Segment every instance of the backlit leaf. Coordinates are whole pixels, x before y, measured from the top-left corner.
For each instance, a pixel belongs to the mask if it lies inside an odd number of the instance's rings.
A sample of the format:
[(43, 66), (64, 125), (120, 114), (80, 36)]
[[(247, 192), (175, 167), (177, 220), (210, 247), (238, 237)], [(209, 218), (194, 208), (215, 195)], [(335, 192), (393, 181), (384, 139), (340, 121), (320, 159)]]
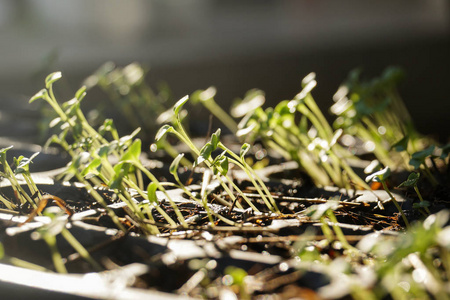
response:
[(250, 149), (250, 145), (248, 143), (244, 143), (241, 148), (240, 151), (240, 155), (241, 159), (244, 159), (244, 157)]
[(131, 145), (128, 149), (123, 155), (120, 160), (122, 162), (140, 162), (139, 157), (141, 153), (141, 141), (140, 139), (136, 139)]
[(33, 96), (31, 98), (29, 101), (29, 103), (31, 103), (38, 99), (41, 99), (45, 97), (48, 93), (46, 89), (43, 89), (41, 90)]
[(156, 142), (160, 140), (167, 132), (171, 132), (173, 129), (173, 127), (169, 125), (165, 124), (167, 125), (162, 126), (157, 133), (155, 137), (155, 140)]
[(46, 77), (45, 82), (46, 88), (49, 89), (53, 83), (62, 78), (62, 76), (61, 72), (55, 72), (50, 74)]
[(400, 184), (399, 187), (405, 186), (407, 187), (414, 186), (416, 185), (418, 180), (420, 176), (420, 173), (414, 172), (408, 176), (407, 180)]
[(175, 176), (177, 175), (177, 171), (179, 166), (179, 164), (181, 160), (184, 156), (183, 152), (182, 154), (180, 154), (174, 159), (169, 168), (169, 172), (173, 175)]
[(158, 203), (157, 194), (156, 196), (156, 191), (158, 186), (155, 182), (151, 182), (148, 186), (147, 188), (147, 192), (150, 204), (151, 203)]
[(173, 108), (175, 116), (179, 116), (178, 115), (180, 111), (184, 105), (189, 99), (189, 97), (190, 96), (186, 95), (177, 102), (176, 103)]
[(377, 182), (384, 182), (390, 175), (390, 169), (389, 167), (385, 167), (385, 168), (366, 177), (366, 182), (376, 181)]

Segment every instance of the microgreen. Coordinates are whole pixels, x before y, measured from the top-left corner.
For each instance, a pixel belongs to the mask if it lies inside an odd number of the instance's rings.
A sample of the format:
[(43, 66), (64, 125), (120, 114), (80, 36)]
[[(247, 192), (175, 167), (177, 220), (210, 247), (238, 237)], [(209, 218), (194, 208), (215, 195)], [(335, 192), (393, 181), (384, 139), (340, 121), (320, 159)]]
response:
[[(66, 179), (75, 176), (78, 181), (82, 182), (98, 202), (103, 205), (119, 229), (124, 229), (118, 220), (113, 211), (108, 208), (106, 203), (93, 187), (90, 182), (95, 185), (105, 184), (116, 191), (119, 199), (127, 204), (130, 209), (131, 217), (141, 224), (143, 230), (154, 234), (158, 231), (154, 226), (140, 221), (147, 219), (127, 189), (132, 188), (147, 201), (149, 196), (144, 192), (142, 174), (148, 178), (157, 185), (158, 189), (162, 191), (173, 207), (181, 224), (186, 227), (184, 218), (176, 205), (171, 199), (154, 175), (145, 168), (140, 161), (141, 141), (135, 137), (139, 131), (139, 128), (127, 136), (119, 137), (112, 120), (106, 120), (98, 131), (91, 127), (80, 108), (80, 102), (85, 93), (85, 89), (81, 88), (77, 93), (75, 98), (59, 105), (52, 91), (52, 84), (56, 81), (49, 80), (49, 86), (48, 91), (40, 91), (31, 101), (41, 98), (49, 103), (58, 115), (61, 133), (51, 137), (50, 142), (55, 142), (61, 145), (73, 158), (72, 162), (67, 170)], [(166, 219), (169, 224), (175, 226), (176, 224), (159, 206), (152, 204)], [(74, 139), (74, 143), (68, 143), (66, 139), (69, 132)], [(114, 166), (109, 159), (112, 154), (118, 161)], [(110, 134), (112, 141), (106, 138), (106, 133)]]
[(205, 90), (198, 90), (193, 93), (190, 97), (193, 103), (201, 103), (231, 131), (232, 133), (236, 133), (238, 129), (237, 125), (233, 118), (228, 115), (215, 101), (214, 98), (217, 91), (215, 87), (210, 87)]
[(399, 68), (392, 67), (385, 70), (380, 77), (365, 81), (361, 79), (361, 70), (355, 70), (349, 76), (346, 83), (339, 89), (334, 98), (336, 103), (331, 107), (331, 112), (337, 116), (334, 126), (343, 129), (349, 134), (356, 136), (367, 144), (367, 150), (374, 153), (380, 162), (393, 168), (400, 167), (409, 169), (407, 158), (404, 151), (421, 148), (421, 139), (414, 127), (410, 116), (396, 88), (404, 74)]
[(406, 187), (413, 187), (420, 200), (419, 206), (416, 205), (417, 208), (422, 208), (428, 213), (426, 214), (430, 214), (430, 209), (429, 211), (428, 207), (430, 203), (429, 202), (424, 200), (418, 188), (417, 183), (419, 179), (420, 175), (420, 173), (413, 172), (408, 176), (407, 180), (400, 184), (399, 187), (405, 186)]
[[(15, 197), (18, 202), (17, 204), (23, 204), (27, 202), (34, 208), (37, 207), (36, 203), (39, 199), (33, 200), (32, 198), (23, 188), (16, 177), (16, 175), (21, 174), (28, 186), (30, 190), (31, 195), (37, 194), (38, 198), (40, 197), (40, 193), (29, 172), (29, 165), (34, 157), (38, 155), (38, 153), (36, 153), (29, 158), (26, 158), (22, 156), (14, 159), (17, 168), (13, 171), (13, 170), (7, 161), (7, 151), (13, 147), (11, 146), (6, 148), (0, 149), (0, 165), (2, 165), (3, 171), (0, 171), (0, 176), (3, 177), (9, 181), (14, 192)], [(8, 209), (12, 209), (16, 208), (16, 205), (6, 199), (2, 196), (0, 196), (0, 200)]]
[(394, 204), (400, 213), (405, 224), (408, 229), (410, 228), (409, 222), (404, 213), (398, 202), (390, 191), (386, 183), (386, 182), (389, 177), (391, 173), (390, 169), (389, 167), (385, 167), (385, 168), (370, 175), (366, 177), (366, 181), (369, 182), (373, 181), (380, 182), (382, 185), (384, 189), (388, 194), (390, 197), (390, 199)]
[(418, 151), (412, 154), (410, 159), (409, 164), (414, 167), (415, 170), (417, 170), (422, 167), (423, 167), (424, 173), (425, 175), (431, 183), (435, 186), (439, 183), (438, 182), (431, 172), (426, 162), (426, 158), (432, 159), (433, 153), (435, 149), (435, 145), (432, 145), (427, 148), (421, 151)]
[[(241, 149), (241, 157), (238, 156), (220, 142), (220, 137), (221, 131), (218, 130), (212, 134), (210, 139), (200, 150), (196, 147), (189, 136), (184, 129), (179, 114), (181, 107), (190, 99), (186, 96), (179, 100), (174, 106), (175, 120), (172, 126), (164, 125), (157, 134), (157, 138), (160, 138), (167, 133), (171, 133), (175, 135), (190, 148), (191, 152), (197, 157), (194, 166), (205, 164), (212, 172), (216, 177), (233, 202), (237, 207), (241, 207), (233, 193), (225, 183), (225, 181), (230, 184), (253, 210), (260, 211), (252, 202), (240, 189), (227, 174), (229, 169), (229, 163), (232, 163), (245, 171), (252, 183), (260, 194), (262, 199), (269, 210), (274, 211), (279, 211), (266, 186), (248, 164), (242, 159), (244, 154)], [(214, 158), (212, 155), (214, 151), (219, 148), (225, 152)], [(248, 150), (250, 146), (244, 143), (243, 150)], [(230, 158), (224, 155), (227, 154), (232, 157)], [(176, 175), (175, 178), (178, 182)]]

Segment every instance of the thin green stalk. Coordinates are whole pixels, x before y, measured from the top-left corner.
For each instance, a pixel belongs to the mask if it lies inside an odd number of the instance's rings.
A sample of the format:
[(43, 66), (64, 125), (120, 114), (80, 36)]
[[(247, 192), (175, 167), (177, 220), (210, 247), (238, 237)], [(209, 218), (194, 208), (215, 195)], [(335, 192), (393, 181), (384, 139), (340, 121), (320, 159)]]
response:
[(5, 198), (0, 194), (0, 200), (8, 209), (12, 210), (16, 209), (17, 206), (16, 205)]
[(358, 250), (349, 244), (345, 237), (344, 233), (343, 233), (341, 228), (337, 225), (338, 223), (337, 219), (334, 213), (330, 210), (327, 213), (327, 215), (330, 220), (333, 224), (333, 229), (338, 239), (342, 245), (344, 249), (352, 251), (358, 251)]
[(326, 134), (327, 138), (331, 139), (333, 135), (333, 131), (331, 127), (319, 108), (316, 103), (314, 99), (310, 93), (308, 93), (304, 99), (305, 103), (314, 114), (318, 120), (319, 120), (323, 127), (324, 131)]
[(141, 165), (136, 165), (136, 167), (140, 169), (151, 181), (156, 183), (159, 190), (163, 192), (169, 202), (174, 210), (175, 214), (176, 214), (178, 219), (182, 225), (183, 227), (187, 228), (188, 226), (183, 215), (181, 213), (178, 207), (173, 201), (170, 197), (165, 189), (153, 174), (146, 169), (146, 168)]
[(33, 270), (44, 272), (51, 272), (50, 270), (39, 265), (34, 264), (24, 260), (14, 257), (10, 257), (5, 255), (1, 260), (3, 262), (5, 262), (14, 266), (23, 268)]
[[(424, 202), (424, 200), (417, 186), (418, 185), (414, 185), (414, 189), (419, 198), (420, 201), (423, 202)], [(424, 207), (425, 211), (429, 214), (431, 214), (430, 209), (429, 211), (428, 207)]]
[[(160, 207), (156, 205), (155, 208), (164, 218), (168, 223), (175, 227), (177, 226), (176, 222)], [(148, 200), (148, 195), (141, 190), (131, 182), (129, 182), (127, 183), (127, 179), (125, 178), (124, 177), (124, 182), (125, 182), (131, 186), (130, 187), (137, 191), (139, 195), (145, 199), (146, 200)]]
[[(258, 193), (261, 197), (269, 209), (274, 212), (279, 212), (278, 208), (275, 201), (271, 195), (263, 181), (259, 177), (256, 173), (245, 161), (240, 159), (234, 152), (230, 150), (221, 143), (219, 143), (219, 147), (224, 150), (234, 158), (232, 162), (242, 169), (247, 175), (256, 189)], [(261, 189), (262, 188), (266, 194), (265, 195)], [(254, 180), (257, 179), (258, 183)], [(270, 199), (267, 200), (266, 196)]]
[(56, 236), (49, 234), (45, 234), (44, 233), (43, 238), (48, 245), (50, 249), (51, 253), (51, 257), (56, 271), (59, 273), (65, 274), (68, 273), (60, 253), (57, 247), (56, 240)]
[(238, 127), (235, 121), (230, 117), (228, 113), (226, 113), (211, 97), (210, 99), (203, 101), (202, 102), (206, 108), (212, 112), (231, 132), (235, 133), (238, 131)]
[(330, 244), (331, 243), (332, 243), (334, 239), (333, 231), (332, 231), (327, 223), (325, 216), (322, 216), (320, 219), (321, 225), (321, 229), (323, 233), (323, 234)]
[(404, 213), (404, 212), (395, 198), (388, 188), (385, 182), (383, 181), (381, 181), (382, 184), (384, 189), (388, 194), (389, 195), (391, 200), (394, 204), (401, 215), (403, 220), (405, 224), (407, 229), (409, 229), (411, 228), (409, 222)]
[[(178, 123), (178, 128), (180, 129), (181, 133), (175, 130), (173, 133), (193, 151), (196, 156), (200, 156), (200, 152), (192, 142), (187, 134), (184, 130), (179, 120), (178, 119), (177, 125)], [(251, 200), (246, 197), (242, 192), (233, 182), (228, 176), (224, 176), (227, 180), (233, 187), (235, 189), (241, 194), (243, 198), (249, 205), (254, 211), (259, 212), (259, 210), (252, 204)], [(218, 179), (221, 185), (229, 195), (232, 199), (232, 200), (238, 204), (236, 201), (237, 200), (231, 191), (226, 185), (220, 177), (220, 176), (215, 177)], [(211, 169), (211, 161), (205, 160), (205, 164)]]
[(90, 183), (77, 173), (76, 177), (78, 181), (84, 184), (86, 189), (89, 193), (97, 202), (101, 204), (107, 213), (114, 223), (121, 231), (125, 232), (127, 231), (123, 225), (120, 222), (117, 216), (112, 209), (109, 208), (106, 203), (102, 196), (90, 185)]
[(78, 252), (81, 257), (89, 263), (90, 263), (93, 268), (98, 272), (103, 270), (103, 268), (94, 260), (90, 254), (84, 247), (81, 243), (79, 243), (77, 239), (70, 233), (70, 231), (65, 228), (61, 231), (61, 234), (72, 247)]

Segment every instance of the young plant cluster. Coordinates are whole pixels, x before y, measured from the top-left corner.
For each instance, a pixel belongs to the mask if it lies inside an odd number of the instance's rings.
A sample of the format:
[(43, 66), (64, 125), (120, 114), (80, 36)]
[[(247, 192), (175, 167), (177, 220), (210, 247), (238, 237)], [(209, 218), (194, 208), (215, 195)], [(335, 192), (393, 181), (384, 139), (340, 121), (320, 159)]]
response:
[[(360, 188), (368, 188), (367, 184), (356, 174), (347, 161), (356, 157), (337, 143), (343, 132), (342, 130), (334, 131), (325, 118), (312, 96), (311, 92), (316, 85), (315, 74), (311, 73), (302, 81), (303, 89), (294, 99), (281, 101), (276, 107), (264, 109), (261, 107), (265, 101), (263, 92), (256, 90), (249, 91), (241, 102), (232, 109), (232, 115), (242, 120), (237, 124), (231, 122), (232, 118), (227, 117), (227, 127), (234, 132), (240, 138), (251, 143), (258, 139), (262, 140), (266, 147), (276, 151), (288, 160), (295, 160), (303, 170), (309, 175), (317, 186), (327, 186), (334, 185), (345, 188), (351, 188), (351, 184), (355, 185)], [(192, 95), (208, 108), (214, 108), (214, 95), (213, 88), (197, 92)], [(211, 110), (211, 112), (218, 117), (224, 115), (222, 111)]]
[[(85, 87), (81, 88), (72, 99), (60, 105), (55, 97), (52, 84), (62, 77), (59, 71), (48, 76), (46, 80), (46, 88), (37, 93), (29, 102), (42, 99), (50, 105), (58, 115), (49, 125), (53, 127), (59, 127), (60, 133), (51, 137), (48, 143), (57, 143), (73, 157), (63, 179), (68, 180), (74, 177), (83, 184), (95, 200), (103, 206), (118, 228), (125, 230), (124, 226), (95, 187), (106, 186), (113, 190), (118, 200), (127, 204), (129, 217), (147, 234), (155, 234), (160, 232), (153, 217), (155, 211), (164, 218), (168, 225), (174, 228), (181, 226), (187, 228), (188, 224), (176, 203), (172, 200), (165, 187), (181, 187), (188, 196), (206, 210), (212, 227), (219, 221), (234, 225), (233, 221), (209, 209), (207, 185), (209, 181), (207, 174), (219, 181), (229, 198), (223, 200), (229, 208), (244, 208), (237, 197), (242, 197), (246, 206), (257, 212), (261, 210), (240, 189), (227, 174), (231, 163), (245, 171), (264, 203), (264, 211), (279, 212), (277, 206), (268, 189), (256, 173), (246, 162), (244, 157), (250, 147), (247, 143), (243, 145), (240, 155), (237, 155), (220, 142), (220, 129), (215, 132), (208, 143), (200, 149), (196, 148), (181, 122), (182, 107), (189, 98), (185, 97), (176, 103), (173, 109), (173, 126), (165, 125), (160, 129), (156, 136), (157, 143), (164, 138), (166, 133), (172, 133), (188, 146), (195, 158), (194, 167), (203, 164), (210, 168), (210, 173), (205, 173), (204, 182), (200, 196), (190, 192), (179, 179), (177, 172), (180, 163), (184, 158), (184, 154), (176, 155), (169, 172), (174, 176), (176, 183), (161, 183), (142, 163), (140, 159), (142, 145), (140, 139), (136, 138), (139, 128), (129, 135), (120, 137), (111, 119), (107, 119), (97, 131), (89, 124), (80, 108), (80, 104), (86, 93)], [(160, 205), (157, 192), (169, 202), (176, 216), (175, 221)], [(213, 159), (212, 153), (218, 148), (223, 152)], [(138, 203), (134, 196), (142, 197), (144, 201)], [(145, 188), (145, 182), (150, 182)]]
[[(302, 91), (292, 99), (282, 101), (274, 107), (262, 108), (265, 100), (263, 91), (252, 90), (227, 114), (215, 102), (216, 89), (200, 90), (181, 99), (168, 111), (161, 106), (153, 111), (165, 116), (158, 119), (164, 125), (157, 131), (152, 151), (163, 148), (174, 158), (169, 168), (174, 181), (162, 183), (142, 162), (142, 141), (137, 137), (140, 127), (128, 135), (120, 136), (112, 120), (107, 118), (97, 129), (91, 126), (80, 106), (86, 95), (86, 87), (80, 88), (72, 99), (63, 103), (57, 101), (52, 85), (62, 77), (60, 72), (50, 74), (45, 81), (45, 87), (29, 101), (44, 100), (57, 115), (49, 124), (58, 132), (47, 141), (60, 145), (72, 159), (61, 179), (79, 181), (120, 231), (127, 232), (132, 225), (144, 235), (170, 234), (177, 230), (230, 228), (235, 229), (265, 229), (263, 225), (246, 228), (241, 219), (234, 218), (232, 212), (253, 213), (253, 217), (270, 220), (307, 218), (321, 228), (322, 240), (308, 239), (309, 229), (301, 236), (265, 236), (265, 238), (279, 238), (279, 245), (293, 244), (289, 251), (291, 260), (304, 264), (282, 263), (269, 272), (263, 271), (258, 275), (271, 277), (285, 269), (296, 269), (279, 280), (292, 280), (291, 274), (303, 273), (305, 265), (315, 270), (321, 268), (330, 274), (338, 270), (343, 272), (331, 279), (341, 278), (350, 295), (357, 299), (374, 299), (386, 297), (405, 299), (409, 297), (447, 299), (450, 270), (448, 212), (432, 213), (431, 201), (422, 195), (420, 187), (423, 178), (433, 187), (448, 181), (450, 146), (428, 146), (415, 130), (396, 89), (400, 72), (390, 69), (380, 78), (368, 83), (361, 83), (356, 72), (348, 84), (337, 93), (336, 102), (331, 111), (338, 116), (333, 129), (311, 95), (316, 83), (314, 73), (302, 80)], [(373, 182), (380, 183), (399, 213), (399, 217), (408, 230), (397, 237), (376, 233), (360, 238), (359, 244), (352, 243), (345, 234), (337, 211), (350, 202), (328, 200), (325, 204), (313, 205), (288, 217), (280, 211), (282, 197), (276, 197), (246, 159), (253, 143), (258, 140), (288, 160), (295, 160), (319, 187), (333, 185), (345, 189), (360, 188), (370, 190)], [(10, 148), (0, 149), (1, 176), (9, 181), (16, 199), (7, 199), (0, 193), (0, 200), (7, 211), (19, 210), (26, 205), (32, 210), (25, 224), (40, 213), (49, 216), (52, 222), (36, 230), (33, 236), (48, 243), (56, 272), (67, 273), (55, 237), (60, 234), (76, 252), (96, 270), (104, 269), (75, 238), (68, 229), (68, 219), (44, 209), (48, 201), (54, 201), (69, 215), (73, 214), (63, 200), (51, 195), (43, 195), (30, 176), (29, 166), (35, 156), (15, 158), (13, 168), (7, 163), (6, 154)], [(138, 115), (147, 121), (153, 106), (139, 102), (152, 102), (155, 96), (143, 83), (144, 70), (135, 63), (122, 69), (106, 66), (87, 82), (99, 85), (122, 105), (131, 119)], [(212, 133), (199, 148), (182, 122), (187, 112), (183, 109), (189, 101), (202, 103), (232, 132), (243, 142), (240, 151), (233, 151), (221, 141), (221, 128)], [(424, 216), (425, 222), (411, 223), (392, 190), (391, 171), (399, 168), (410, 171), (409, 177), (397, 187), (410, 189), (420, 199), (413, 206)], [(251, 297), (247, 284), (252, 280), (245, 269), (230, 266), (222, 272), (221, 284), (233, 286), (242, 297)], [(376, 159), (366, 168), (367, 176), (364, 181), (353, 169), (352, 162), (359, 160), (347, 140), (350, 135), (361, 141)], [(188, 201), (206, 213), (207, 221), (195, 227), (171, 192), (173, 188), (181, 189)], [(181, 180), (179, 172), (181, 165), (203, 174), (200, 188), (196, 189)], [(234, 170), (245, 174), (250, 188), (256, 193), (251, 198), (234, 178)], [(170, 135), (188, 147), (187, 153), (177, 153), (165, 139)], [(126, 218), (117, 215), (110, 202), (125, 203)], [(106, 188), (113, 192), (112, 198), (105, 199), (100, 188)], [(226, 210), (218, 211), (211, 201), (219, 202)], [(143, 125), (151, 133), (159, 124)], [(211, 271), (206, 267), (198, 271), (205, 276)], [(23, 261), (14, 264), (38, 268)], [(212, 186), (223, 191), (219, 196), (214, 193)], [(18, 180), (20, 174), (28, 190)], [(0, 258), (4, 255), (0, 243)]]
[(347, 80), (339, 89), (333, 97), (335, 103), (330, 110), (337, 118), (334, 124), (335, 128), (342, 128), (345, 134), (360, 139), (364, 144), (365, 150), (373, 153), (382, 164), (393, 169), (403, 168), (411, 171), (411, 167), (408, 162), (412, 153), (422, 150), (426, 143), (430, 143), (418, 133), (399, 93), (397, 87), (404, 75), (401, 69), (395, 67), (391, 67), (386, 69), (380, 77), (367, 81), (361, 80), (361, 70), (352, 71)]

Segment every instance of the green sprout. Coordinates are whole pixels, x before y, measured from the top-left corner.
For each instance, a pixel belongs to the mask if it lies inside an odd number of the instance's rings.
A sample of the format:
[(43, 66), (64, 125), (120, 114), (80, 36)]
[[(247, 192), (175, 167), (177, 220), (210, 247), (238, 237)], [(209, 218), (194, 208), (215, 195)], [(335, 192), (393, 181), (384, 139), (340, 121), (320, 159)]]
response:
[(412, 154), (410, 159), (409, 164), (414, 167), (415, 171), (423, 167), (424, 173), (425, 175), (433, 186), (437, 186), (438, 182), (431, 172), (431, 171), (426, 162), (427, 157), (428, 158), (432, 159), (432, 156), (435, 149), (435, 145), (432, 145), (427, 148), (421, 151), (418, 151)]
[(390, 199), (394, 204), (401, 215), (403, 220), (405, 224), (408, 229), (410, 228), (410, 224), (398, 202), (387, 186), (386, 181), (389, 176), (390, 176), (391, 172), (389, 167), (385, 167), (385, 168), (370, 175), (366, 177), (366, 181), (369, 182), (375, 181), (376, 182), (380, 182), (382, 185), (384, 189), (388, 194), (390, 198)]
[(406, 187), (413, 187), (415, 191), (419, 198), (420, 202), (418, 208), (423, 208), (429, 216), (430, 212), (431, 211), (427, 208), (430, 204), (429, 202), (424, 200), (417, 186), (417, 183), (419, 179), (420, 175), (420, 173), (413, 172), (408, 176), (407, 180), (400, 184), (399, 187), (405, 186)]
[[(176, 103), (173, 109), (176, 118), (173, 126), (168, 125), (164, 125), (158, 132), (155, 138), (156, 142), (167, 133), (172, 133), (188, 146), (195, 157), (197, 157), (194, 166), (204, 163), (213, 173), (233, 202), (238, 208), (242, 208), (234, 194), (225, 182), (228, 182), (233, 188), (253, 210), (258, 212), (259, 210), (252, 202), (240, 189), (227, 174), (229, 168), (228, 164), (231, 162), (244, 170), (260, 195), (266, 206), (270, 211), (278, 212), (278, 209), (272, 196), (263, 182), (249, 165), (245, 163), (244, 156), (249, 148), (249, 144), (244, 145), (240, 157), (230, 150), (220, 142), (220, 135), (221, 131), (219, 130), (212, 134), (210, 141), (205, 144), (200, 150), (194, 144), (181, 123), (181, 119), (179, 114), (184, 104), (189, 100), (189, 96), (185, 96)], [(213, 159), (212, 153), (219, 148), (224, 151), (218, 156)], [(225, 156), (227, 153), (230, 157)]]
[[(334, 126), (344, 129), (345, 133), (355, 136), (363, 141), (368, 151), (373, 152), (379, 161), (388, 166), (393, 167), (401, 166), (408, 170), (407, 158), (403, 152), (409, 149), (413, 151), (421, 148), (421, 138), (415, 129), (411, 118), (397, 89), (398, 84), (404, 76), (401, 69), (394, 67), (389, 67), (380, 77), (365, 81), (361, 80), (361, 70), (356, 70), (351, 73), (346, 83), (342, 85), (333, 98), (336, 102), (331, 108), (331, 112), (337, 116)], [(389, 150), (396, 148), (397, 152)], [(402, 150), (398, 151), (401, 145)], [(390, 148), (394, 144), (398, 145)]]
[[(321, 224), (321, 228), (324, 235), (330, 244), (335, 240), (334, 238), (333, 231), (336, 236), (337, 240), (341, 243), (342, 247), (348, 251), (354, 252), (358, 250), (349, 244), (345, 236), (340, 227), (337, 219), (333, 211), (337, 209), (339, 205), (336, 201), (330, 200), (328, 203), (316, 205), (313, 205), (307, 209), (306, 214), (309, 217), (314, 220), (320, 220)], [(330, 224), (333, 229), (331, 231)]]
[(214, 97), (217, 91), (215, 87), (210, 87), (205, 90), (199, 90), (193, 93), (190, 98), (191, 98), (193, 103), (201, 103), (216, 117), (233, 133), (236, 133), (238, 129), (237, 125), (233, 118), (231, 117), (215, 102)]
[(302, 82), (303, 90), (291, 100), (282, 101), (274, 108), (263, 109), (257, 105), (253, 106), (253, 111), (248, 112), (239, 123), (238, 137), (244, 137), (251, 142), (260, 137), (266, 145), (278, 152), (287, 159), (295, 160), (303, 170), (307, 172), (318, 186), (327, 186), (333, 183), (340, 187), (350, 188), (349, 181), (365, 189), (369, 189), (368, 185), (359, 177), (349, 165), (347, 160), (351, 158), (356, 159), (354, 155), (344, 149), (337, 143), (342, 134), (342, 129), (334, 132), (312, 97), (311, 92), (316, 85), (315, 76), (312, 72)]
[[(46, 80), (46, 88), (31, 98), (30, 103), (41, 98), (48, 102), (59, 116), (50, 125), (60, 127), (61, 133), (50, 138), (48, 143), (56, 142), (71, 155), (73, 159), (66, 173), (65, 179), (75, 176), (77, 180), (83, 183), (92, 195), (106, 210), (119, 229), (125, 230), (112, 210), (108, 208), (106, 203), (94, 188), (91, 183), (97, 186), (104, 184), (113, 189), (117, 194), (118, 198), (126, 204), (132, 217), (141, 227), (145, 231), (151, 234), (159, 233), (155, 226), (146, 222), (147, 218), (130, 194), (129, 189), (133, 189), (148, 202), (149, 196), (144, 192), (143, 181), (143, 175), (150, 179), (163, 193), (173, 207), (178, 219), (183, 226), (187, 227), (184, 218), (176, 205), (170, 198), (163, 186), (150, 171), (143, 166), (139, 158), (141, 151), (141, 140), (134, 138), (139, 133), (139, 128), (129, 135), (120, 138), (111, 119), (107, 119), (98, 131), (90, 126), (80, 108), (80, 103), (86, 94), (86, 90), (83, 86), (76, 94), (74, 98), (60, 106), (53, 92), (53, 83), (62, 76), (58, 72), (48, 76)], [(159, 205), (152, 203), (155, 208), (172, 226), (176, 226), (175, 222), (167, 215)], [(69, 133), (73, 136), (74, 143), (66, 142)], [(113, 165), (110, 160), (110, 156), (114, 156), (118, 162)], [(152, 216), (146, 214), (152, 224)], [(111, 137), (112, 141), (107, 140), (106, 135)]]
[[(37, 154), (33, 155), (30, 159), (26, 159), (23, 157), (16, 159), (17, 167), (16, 171), (13, 171), (11, 167), (7, 161), (7, 151), (13, 147), (11, 146), (6, 148), (0, 149), (0, 162), (4, 171), (0, 172), (0, 176), (4, 177), (9, 181), (14, 192), (15, 196), (19, 202), (18, 204), (23, 204), (27, 202), (34, 208), (37, 208), (36, 202), (28, 194), (23, 188), (17, 179), (15, 174), (22, 173), (30, 188), (30, 192), (33, 194), (37, 192), (39, 195), (39, 192), (30, 175), (29, 176), (28, 165), (31, 161)], [(13, 209), (17, 206), (6, 199), (2, 196), (0, 196), (0, 201), (9, 209)]]

